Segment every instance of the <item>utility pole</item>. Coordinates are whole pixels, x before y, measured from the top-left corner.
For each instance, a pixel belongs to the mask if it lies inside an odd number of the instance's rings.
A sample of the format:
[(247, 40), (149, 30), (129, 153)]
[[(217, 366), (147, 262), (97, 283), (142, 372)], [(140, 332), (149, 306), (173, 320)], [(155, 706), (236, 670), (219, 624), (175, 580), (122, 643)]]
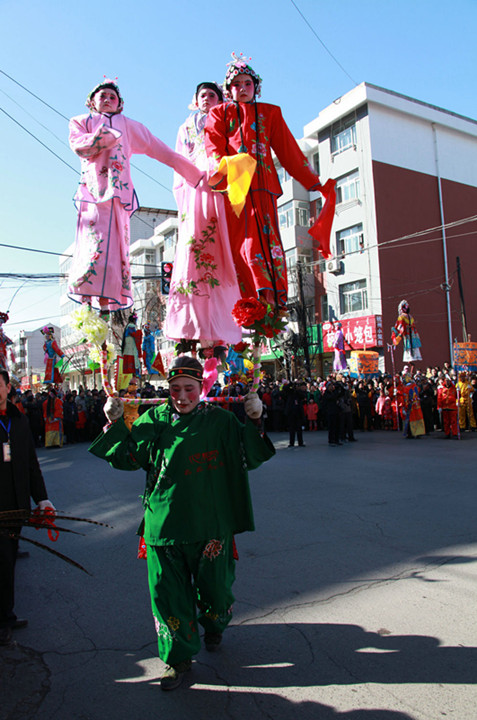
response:
[(468, 342), (467, 328), (465, 307), (461, 274), (460, 257), (456, 257), (457, 269), (458, 281), (459, 291), (461, 310), (461, 315), (463, 338), (463, 342)]
[(303, 265), (301, 261), (297, 261), (296, 265), (297, 275), (297, 282), (298, 302), (297, 313), (300, 347), (303, 348), (306, 373), (308, 377), (311, 377), (311, 368), (309, 350), (307, 327), (306, 307), (303, 284)]

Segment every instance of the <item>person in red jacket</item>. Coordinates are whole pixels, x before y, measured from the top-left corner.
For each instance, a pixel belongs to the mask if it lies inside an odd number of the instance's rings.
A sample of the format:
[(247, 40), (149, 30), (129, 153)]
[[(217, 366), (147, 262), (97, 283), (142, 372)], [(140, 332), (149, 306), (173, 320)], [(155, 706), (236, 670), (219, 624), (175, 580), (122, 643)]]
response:
[(438, 388), (437, 395), (437, 406), (438, 410), (442, 411), (442, 418), (443, 430), (448, 440), (453, 436), (458, 438), (457, 413), (457, 392), (454, 384), (449, 377), (446, 377), (443, 385)]
[(224, 84), (227, 102), (217, 105), (209, 111), (205, 128), (205, 147), (209, 162), (209, 183), (215, 191), (229, 191), (229, 199), (233, 202), (230, 188), (239, 175), (236, 185), (243, 189), (243, 177), (252, 175), (250, 189), (244, 199), (244, 204), (231, 204), (227, 198), (225, 204), (232, 252), (243, 300), (258, 300), (278, 315), (285, 312), (288, 288), (285, 256), (280, 238), (277, 201), (282, 192), (272, 154), (273, 150), (284, 169), (308, 190), (317, 190), (330, 198), (326, 215), (331, 221), (323, 234), (327, 236), (320, 249), (326, 258), (329, 251), (329, 233), (334, 212), (334, 181), (329, 180), (323, 188), (319, 176), (313, 171), (285, 122), (279, 106), (258, 102), (262, 79), (242, 57), (232, 54), (233, 61), (229, 64)]

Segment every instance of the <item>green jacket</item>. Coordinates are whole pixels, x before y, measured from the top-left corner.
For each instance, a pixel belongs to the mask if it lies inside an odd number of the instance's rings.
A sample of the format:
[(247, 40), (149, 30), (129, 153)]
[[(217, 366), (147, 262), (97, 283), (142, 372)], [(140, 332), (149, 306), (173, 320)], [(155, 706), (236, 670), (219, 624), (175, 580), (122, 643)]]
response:
[(144, 537), (146, 544), (155, 545), (196, 542), (255, 529), (254, 525), (247, 470), (256, 468), (275, 454), (273, 444), (266, 436), (262, 438), (255, 424), (247, 419), (243, 426), (232, 413), (202, 401), (191, 414), (179, 415), (174, 412), (169, 400), (166, 404), (153, 407), (138, 418), (129, 432), (122, 418), (115, 423), (92, 444), (88, 451), (106, 460), (115, 468), (125, 470), (145, 469), (147, 473), (145, 493), (143, 497), (144, 513)]

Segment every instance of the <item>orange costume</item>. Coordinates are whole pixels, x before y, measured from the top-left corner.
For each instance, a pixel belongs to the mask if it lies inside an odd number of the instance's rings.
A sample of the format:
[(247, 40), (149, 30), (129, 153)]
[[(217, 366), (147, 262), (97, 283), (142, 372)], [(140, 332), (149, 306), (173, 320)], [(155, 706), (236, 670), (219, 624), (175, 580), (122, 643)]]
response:
[(443, 431), (449, 439), (453, 435), (457, 437), (458, 433), (457, 416), (457, 393), (455, 385), (451, 381), (447, 380), (446, 383), (451, 383), (448, 385), (444, 385), (438, 388), (437, 395), (437, 408), (442, 411)]

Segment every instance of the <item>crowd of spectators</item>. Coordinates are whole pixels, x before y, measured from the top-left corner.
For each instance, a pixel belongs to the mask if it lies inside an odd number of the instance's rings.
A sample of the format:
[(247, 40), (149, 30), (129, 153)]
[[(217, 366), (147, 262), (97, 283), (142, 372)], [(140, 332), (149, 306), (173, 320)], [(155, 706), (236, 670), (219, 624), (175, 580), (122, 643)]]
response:
[[(307, 378), (292, 381), (265, 379), (261, 383), (258, 391), (264, 406), (264, 426), (268, 432), (289, 432), (290, 446), (305, 446), (303, 432), (328, 431), (330, 445), (356, 441), (355, 432), (403, 430), (403, 414), (399, 388), (403, 377), (384, 374), (370, 380), (356, 379), (340, 373), (332, 373), (325, 377)], [(477, 373), (456, 373), (447, 362), (443, 367), (430, 367), (425, 371), (413, 370), (412, 377), (418, 389), (426, 434), (443, 429), (442, 411), (438, 408), (438, 389), (445, 384), (459, 387), (457, 405), (460, 432), (473, 431), (477, 428)], [(88, 390), (81, 387), (77, 390), (67, 391), (55, 390), (57, 397), (61, 400), (63, 409), (63, 445), (94, 440), (107, 421), (103, 411), (106, 395), (103, 389)], [(34, 394), (30, 389), (22, 393), (18, 390), (12, 392), (11, 399), (28, 418), (36, 446), (41, 448), (45, 443), (45, 407), (49, 389)], [(243, 404), (230, 402), (226, 399), (246, 395), (250, 385), (233, 377), (225, 384), (216, 382), (209, 393), (210, 397), (224, 398), (224, 406), (233, 411), (242, 422), (245, 418)], [(145, 383), (141, 388), (134, 388), (134, 396), (143, 398), (168, 397), (168, 388)], [(142, 413), (148, 405), (138, 407), (138, 414)], [(130, 393), (130, 388), (119, 393), (123, 396)]]

